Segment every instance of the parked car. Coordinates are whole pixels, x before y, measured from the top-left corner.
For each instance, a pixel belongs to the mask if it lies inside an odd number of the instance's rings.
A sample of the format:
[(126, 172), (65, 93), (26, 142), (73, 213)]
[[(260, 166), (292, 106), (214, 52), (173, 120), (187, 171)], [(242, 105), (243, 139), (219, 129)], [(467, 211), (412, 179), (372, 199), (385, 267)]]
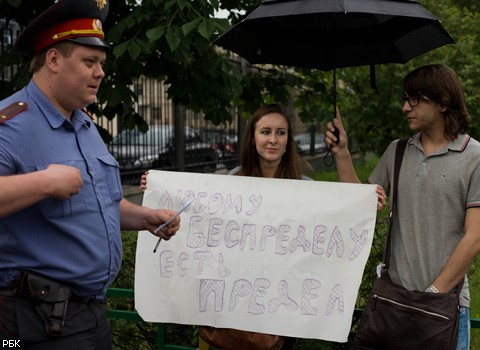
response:
[[(143, 133), (136, 129), (124, 130), (112, 139), (108, 146), (111, 152), (119, 163), (121, 170), (130, 170), (153, 169), (157, 168), (164, 169), (176, 169), (176, 156), (174, 127), (170, 125), (150, 125), (148, 131)], [(185, 127), (184, 133), (185, 151), (185, 155), (184, 162), (186, 170), (210, 172), (214, 171), (216, 167), (217, 154), (211, 145), (203, 141), (203, 140), (195, 129), (189, 127)]]
[[(311, 133), (299, 133), (301, 134), (294, 135), (294, 139), (298, 146), (299, 153), (304, 154), (309, 154), (311, 146)], [(325, 140), (325, 135), (322, 133), (316, 133), (314, 141), (314, 153), (319, 153), (327, 151), (327, 146)]]
[(237, 157), (238, 147), (238, 140), (237, 135), (233, 134), (229, 134), (224, 132), (214, 130), (216, 131), (205, 131), (205, 139), (210, 143), (217, 153), (219, 159), (225, 159), (223, 160), (234, 159)]

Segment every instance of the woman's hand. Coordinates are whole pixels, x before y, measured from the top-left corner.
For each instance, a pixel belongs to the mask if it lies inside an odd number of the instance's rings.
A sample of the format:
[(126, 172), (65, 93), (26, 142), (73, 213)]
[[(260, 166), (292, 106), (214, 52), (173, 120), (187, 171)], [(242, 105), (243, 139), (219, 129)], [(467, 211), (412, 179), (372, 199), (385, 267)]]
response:
[(142, 192), (146, 192), (145, 191), (147, 187), (147, 179), (148, 171), (147, 171), (141, 176), (141, 180), (140, 187), (142, 191)]

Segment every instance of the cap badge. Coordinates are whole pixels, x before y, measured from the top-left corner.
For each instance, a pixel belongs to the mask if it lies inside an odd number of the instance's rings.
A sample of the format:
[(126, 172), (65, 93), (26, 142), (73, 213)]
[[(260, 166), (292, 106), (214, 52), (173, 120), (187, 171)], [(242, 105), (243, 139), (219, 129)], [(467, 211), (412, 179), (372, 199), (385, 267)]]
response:
[(107, 0), (97, 0), (97, 6), (101, 11), (107, 4)]
[(95, 19), (92, 24), (93, 29), (96, 30), (101, 31), (103, 30), (102, 23), (99, 19)]

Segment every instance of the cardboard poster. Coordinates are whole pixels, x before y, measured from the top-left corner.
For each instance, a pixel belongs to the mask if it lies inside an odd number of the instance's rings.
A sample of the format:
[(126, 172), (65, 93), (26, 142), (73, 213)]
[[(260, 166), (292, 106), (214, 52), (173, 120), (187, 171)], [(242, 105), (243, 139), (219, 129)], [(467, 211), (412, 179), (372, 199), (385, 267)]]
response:
[(152, 208), (167, 208), (179, 211), (187, 202), (192, 204), (181, 213), (181, 228), (170, 241), (161, 241), (156, 252), (152, 252), (159, 239), (147, 231), (139, 232), (136, 258), (135, 291), (135, 307), (145, 321), (224, 327), (304, 338), (312, 338), (340, 342), (347, 342), (356, 299), (364, 268), (370, 252), (375, 225), (377, 196), (375, 185), (261, 178), (210, 174), (183, 173), (151, 170), (148, 176), (148, 187), (144, 195), (143, 205)]

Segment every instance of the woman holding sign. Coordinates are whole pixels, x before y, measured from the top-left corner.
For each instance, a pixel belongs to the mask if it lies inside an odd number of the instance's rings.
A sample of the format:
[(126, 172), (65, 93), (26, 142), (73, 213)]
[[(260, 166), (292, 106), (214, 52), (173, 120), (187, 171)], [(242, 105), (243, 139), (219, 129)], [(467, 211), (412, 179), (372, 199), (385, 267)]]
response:
[[(258, 177), (306, 180), (313, 180), (301, 173), (302, 160), (297, 151), (297, 146), (294, 140), (290, 120), (279, 105), (271, 104), (260, 107), (251, 117), (248, 121), (244, 135), (240, 157), (240, 165), (232, 170), (228, 175), (234, 175)], [(292, 349), (294, 339), (281, 336), (231, 329), (199, 326), (199, 335), (212, 346), (226, 350), (283, 350)], [(382, 209), (385, 202), (385, 194), (381, 188), (377, 190), (379, 197), (377, 208)], [(147, 184), (147, 173), (141, 177), (141, 189), (145, 191)], [(309, 163), (304, 164), (309, 167)]]
[[(293, 138), (290, 121), (278, 104), (271, 104), (259, 108), (248, 121), (244, 137), (240, 166), (233, 169), (228, 175), (235, 175), (274, 178), (295, 179), (311, 179), (301, 174), (301, 159), (298, 154), (296, 144)], [(256, 350), (284, 350), (291, 349), (293, 344), (290, 338), (280, 336), (230, 329), (221, 329), (210, 327), (200, 326), (199, 332), (203, 339), (212, 345), (227, 350), (231, 349)], [(147, 184), (147, 172), (141, 177), (141, 190), (145, 191)]]

